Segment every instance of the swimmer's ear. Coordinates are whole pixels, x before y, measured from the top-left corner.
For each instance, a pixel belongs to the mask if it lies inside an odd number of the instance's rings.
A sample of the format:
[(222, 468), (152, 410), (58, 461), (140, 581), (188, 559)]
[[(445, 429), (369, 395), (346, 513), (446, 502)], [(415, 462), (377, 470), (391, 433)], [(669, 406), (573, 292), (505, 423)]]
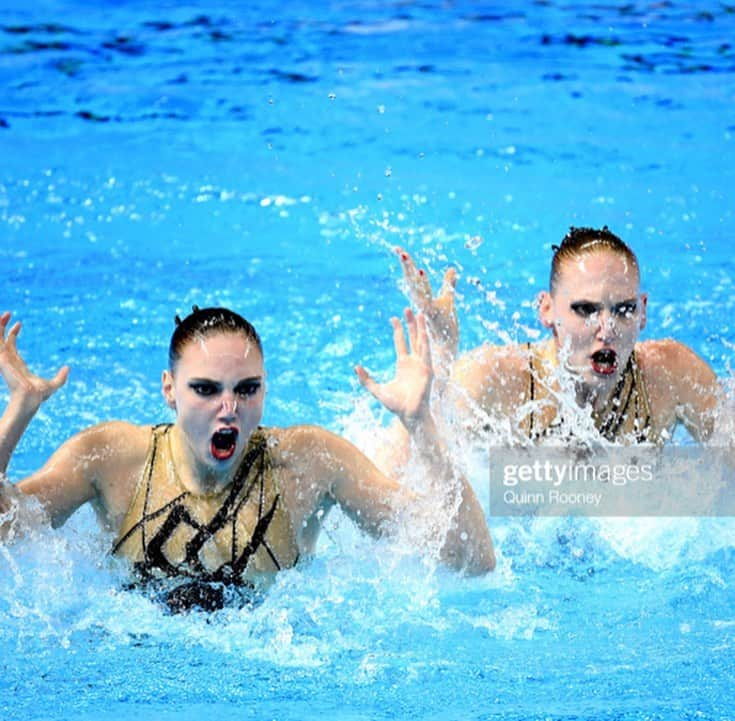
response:
[(171, 409), (176, 410), (176, 405), (175, 398), (173, 377), (169, 370), (164, 370), (162, 374), (162, 394), (167, 404)]
[(542, 291), (538, 297), (538, 315), (542, 325), (547, 328), (554, 328), (553, 307), (552, 299), (549, 291)]
[(647, 320), (647, 293), (642, 293), (640, 296), (640, 318), (639, 329), (642, 330), (645, 328)]

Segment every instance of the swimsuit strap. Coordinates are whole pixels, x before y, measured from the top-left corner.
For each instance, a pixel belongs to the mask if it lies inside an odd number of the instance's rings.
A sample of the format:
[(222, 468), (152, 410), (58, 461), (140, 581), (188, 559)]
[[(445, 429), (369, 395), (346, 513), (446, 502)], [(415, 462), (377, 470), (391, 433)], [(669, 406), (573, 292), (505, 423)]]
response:
[[(535, 399), (535, 370), (533, 362), (533, 355), (532, 344), (530, 342), (526, 343), (529, 356), (529, 388), (528, 401), (532, 403)], [(528, 436), (530, 440), (535, 437), (534, 428), (534, 408), (532, 404), (529, 416)]]
[(151, 445), (142, 474), (145, 481), (145, 495), (141, 519), (130, 528), (113, 546), (111, 553), (115, 555), (119, 549), (136, 530), (141, 529), (141, 543), (144, 554), (147, 546), (146, 537), (146, 520), (151, 520), (161, 515), (178, 500), (181, 495), (152, 514), (147, 513), (150, 501), (152, 477), (158, 450), (159, 439), (167, 435), (173, 425), (169, 423), (163, 423), (152, 426), (152, 434)]
[[(638, 442), (646, 441), (649, 432), (651, 417), (650, 408), (641, 373), (633, 351), (630, 356), (624, 370), (604, 408), (596, 417), (605, 419), (599, 429), (601, 434), (610, 441), (616, 440), (627, 418), (632, 404), (634, 431)], [(643, 419), (641, 415), (641, 404), (645, 413)]]
[[(279, 571), (283, 565), (266, 539), (267, 532), (276, 513), (281, 497), (278, 488), (270, 503), (266, 502), (267, 484), (273, 482), (271, 461), (265, 433), (259, 427), (251, 438), (243, 459), (221, 505), (208, 523), (201, 523), (193, 516), (186, 501), (194, 495), (187, 489), (154, 511), (149, 510), (152, 484), (157, 458), (161, 456), (159, 443), (168, 433), (172, 426), (156, 426), (153, 430), (153, 441), (143, 474), (145, 481), (145, 498), (140, 519), (119, 539), (113, 548), (113, 554), (139, 529), (141, 534), (143, 560), (135, 564), (138, 572), (143, 578), (150, 577), (150, 571), (156, 569), (170, 576), (191, 576), (201, 580), (226, 582), (239, 581), (239, 576), (244, 573), (251, 557), (262, 546)], [(230, 522), (232, 531), (231, 558), (214, 571), (208, 571), (204, 566), (199, 554), (206, 543)], [(241, 552), (237, 550), (237, 524), (239, 511), (258, 489), (257, 519), (254, 528)], [(184, 547), (184, 560), (176, 566), (167, 558), (164, 546), (182, 523), (195, 531)], [(168, 514), (151, 538), (146, 537), (146, 525), (164, 514)]]
[[(647, 440), (650, 434), (652, 415), (644, 378), (634, 350), (631, 355), (633, 372), (633, 380), (636, 390), (636, 424), (638, 433), (637, 438), (639, 443)], [(644, 415), (641, 423), (641, 418), (641, 404)]]
[[(544, 366), (545, 362), (543, 355), (540, 354), (541, 362), (537, 364), (534, 363), (535, 350), (534, 346), (531, 342), (527, 342), (526, 345), (529, 356), (529, 382), (528, 401), (532, 403), (528, 418), (529, 418), (527, 433), (530, 440), (536, 440), (548, 436), (551, 429), (559, 426), (563, 426), (564, 422), (559, 408), (557, 408), (556, 418), (545, 428), (541, 422), (536, 422), (536, 408), (533, 402), (537, 400), (539, 394), (536, 387), (544, 388), (543, 380), (541, 376), (541, 370)], [(545, 394), (547, 399), (549, 394), (548, 388)], [(544, 394), (540, 398), (544, 400)]]
[[(632, 351), (624, 370), (603, 409), (595, 415), (600, 434), (608, 440), (613, 441), (617, 439), (630, 412), (633, 412), (633, 429), (637, 442), (646, 442), (650, 434), (652, 414), (643, 376), (634, 351)], [(534, 440), (546, 435), (552, 426), (563, 425), (563, 420), (558, 410), (556, 420), (551, 426), (537, 430), (536, 411), (532, 405), (529, 415), (527, 434), (530, 440)], [(526, 343), (529, 354), (529, 381), (528, 400), (532, 402), (537, 399), (537, 366), (534, 362), (534, 354), (532, 344)]]

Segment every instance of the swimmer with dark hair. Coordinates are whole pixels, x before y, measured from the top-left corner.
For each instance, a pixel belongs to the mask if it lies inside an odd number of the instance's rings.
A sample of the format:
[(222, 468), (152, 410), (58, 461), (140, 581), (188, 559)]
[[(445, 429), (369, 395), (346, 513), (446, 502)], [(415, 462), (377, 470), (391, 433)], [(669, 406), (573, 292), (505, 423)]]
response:
[[(436, 390), (453, 413), (458, 410), (462, 423), (477, 433), (510, 427), (516, 443), (525, 443), (556, 435), (567, 436), (580, 419), (587, 418), (587, 425), (608, 441), (625, 444), (666, 442), (680, 422), (697, 441), (706, 439), (712, 434), (718, 394), (717, 377), (705, 361), (684, 344), (671, 339), (639, 341), (639, 335), (646, 323), (647, 294), (640, 292), (640, 271), (636, 256), (626, 243), (607, 228), (573, 228), (554, 249), (548, 290), (540, 293), (538, 308), (541, 324), (552, 332), (546, 341), (504, 346), (485, 344), (457, 358), (458, 326), (453, 299), (456, 274), (448, 270), (442, 290), (434, 298), (426, 272), (419, 270), (405, 250), (397, 249), (413, 303), (426, 315), (438, 379)], [(406, 456), (406, 435), (396, 428), (394, 451), (401, 447), (392, 460)]]
[[(164, 400), (176, 413), (175, 423), (150, 427), (112, 420), (82, 431), (64, 443), (39, 471), (15, 484), (4, 483), (0, 492), (0, 538), (12, 538), (29, 495), (36, 498), (50, 524), (57, 528), (81, 505), (91, 502), (104, 526), (116, 535), (112, 553), (129, 560), (140, 580), (175, 579), (182, 581), (166, 600), (175, 611), (190, 606), (218, 608), (224, 587), (264, 588), (278, 571), (289, 568), (313, 552), (324, 515), (336, 505), (373, 537), (383, 535), (398, 518), (423, 520), (436, 510), (383, 473), (351, 443), (318, 426), (303, 425), (280, 429), (260, 425), (267, 390), (262, 345), (254, 327), (235, 312), (222, 308), (196, 309), (177, 324), (170, 343), (169, 364), (161, 379)], [(485, 517), (470, 485), (456, 473), (437, 436), (428, 403), (433, 376), (425, 319), (406, 310), (408, 344), (400, 320), (391, 319), (397, 359), (395, 379), (378, 385), (361, 366), (356, 369), (362, 384), (404, 424), (433, 478), (446, 485), (455, 484), (461, 500), (440, 553), (443, 564), (469, 574), (482, 574), (495, 568), (494, 550)], [(30, 372), (17, 350), (18, 322), (8, 329), (10, 313), (0, 315), (0, 370), (11, 396), (0, 422), (0, 471), (4, 473), (16, 444), (43, 401), (65, 384), (68, 367), (48, 381)]]

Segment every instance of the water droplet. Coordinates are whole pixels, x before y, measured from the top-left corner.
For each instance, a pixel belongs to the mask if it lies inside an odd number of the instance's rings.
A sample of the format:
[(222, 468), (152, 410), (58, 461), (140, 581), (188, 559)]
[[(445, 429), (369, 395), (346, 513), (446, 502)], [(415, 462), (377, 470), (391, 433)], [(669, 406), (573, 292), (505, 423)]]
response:
[(480, 246), (483, 240), (481, 236), (477, 235), (468, 237), (465, 243), (465, 248), (470, 250), (474, 250)]

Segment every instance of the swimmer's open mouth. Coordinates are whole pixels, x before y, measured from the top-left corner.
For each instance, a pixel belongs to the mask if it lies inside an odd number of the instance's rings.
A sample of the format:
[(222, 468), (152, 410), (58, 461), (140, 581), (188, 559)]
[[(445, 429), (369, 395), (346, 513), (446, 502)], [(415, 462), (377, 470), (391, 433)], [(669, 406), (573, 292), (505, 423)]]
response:
[(214, 458), (218, 460), (228, 460), (235, 452), (238, 435), (238, 430), (234, 428), (223, 428), (214, 433), (211, 440), (211, 452)]
[(614, 373), (617, 368), (617, 355), (615, 351), (611, 349), (602, 349), (592, 354), (591, 359), (593, 371), (598, 374), (607, 375)]

